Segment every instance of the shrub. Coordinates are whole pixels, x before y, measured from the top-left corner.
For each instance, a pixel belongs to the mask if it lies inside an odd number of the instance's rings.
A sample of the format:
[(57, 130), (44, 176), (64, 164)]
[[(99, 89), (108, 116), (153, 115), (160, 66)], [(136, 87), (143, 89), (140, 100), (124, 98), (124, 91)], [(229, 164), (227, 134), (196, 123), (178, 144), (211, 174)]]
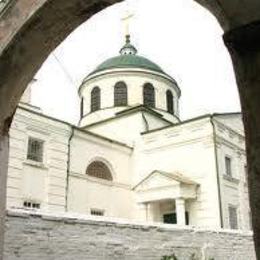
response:
[[(174, 254), (167, 256), (163, 256), (161, 260), (178, 260), (178, 259), (175, 254)], [(190, 257), (190, 260), (200, 260), (199, 257), (198, 258), (194, 252)], [(214, 258), (210, 258), (207, 260), (214, 260)]]
[(176, 256), (173, 254), (169, 256), (162, 256), (164, 257), (160, 260), (178, 260)]

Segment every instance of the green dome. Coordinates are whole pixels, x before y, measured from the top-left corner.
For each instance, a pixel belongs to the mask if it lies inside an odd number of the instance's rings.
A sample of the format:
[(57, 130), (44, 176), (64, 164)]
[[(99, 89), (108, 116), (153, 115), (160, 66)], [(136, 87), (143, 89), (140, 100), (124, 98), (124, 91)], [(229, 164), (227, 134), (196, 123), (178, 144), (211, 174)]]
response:
[(154, 71), (165, 74), (163, 70), (156, 64), (148, 59), (144, 57), (136, 55), (121, 55), (109, 59), (105, 61), (96, 68), (90, 75), (104, 70), (119, 68), (137, 68), (146, 69)]
[(120, 53), (120, 55), (106, 60), (102, 63), (83, 80), (83, 84), (84, 83), (93, 77), (90, 77), (96, 73), (108, 70), (115, 69), (144, 69), (155, 72), (163, 74), (162, 76), (165, 77), (176, 85), (176, 87), (180, 97), (180, 90), (177, 85), (176, 81), (169, 75), (162, 70), (158, 65), (146, 58), (141, 56), (137, 55), (137, 49), (131, 44), (130, 39), (130, 35), (126, 35), (126, 41), (124, 45), (121, 49), (119, 53)]

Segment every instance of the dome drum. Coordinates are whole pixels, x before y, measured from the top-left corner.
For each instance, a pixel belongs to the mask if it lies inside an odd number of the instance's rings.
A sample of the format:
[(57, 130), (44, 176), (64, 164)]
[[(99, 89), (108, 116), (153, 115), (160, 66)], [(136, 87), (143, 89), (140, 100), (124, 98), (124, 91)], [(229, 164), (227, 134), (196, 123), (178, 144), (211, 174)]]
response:
[(115, 117), (117, 113), (128, 108), (144, 105), (158, 112), (164, 118), (173, 123), (179, 121), (178, 117), (179, 115), (178, 101), (180, 96), (180, 90), (175, 80), (168, 75), (155, 63), (141, 56), (136, 55), (137, 51), (128, 39), (125, 45), (120, 51), (121, 55), (107, 60), (100, 65), (91, 73), (87, 77), (79, 89), (79, 93), (82, 100), (82, 118), (80, 124), (82, 126), (105, 120), (110, 117)]

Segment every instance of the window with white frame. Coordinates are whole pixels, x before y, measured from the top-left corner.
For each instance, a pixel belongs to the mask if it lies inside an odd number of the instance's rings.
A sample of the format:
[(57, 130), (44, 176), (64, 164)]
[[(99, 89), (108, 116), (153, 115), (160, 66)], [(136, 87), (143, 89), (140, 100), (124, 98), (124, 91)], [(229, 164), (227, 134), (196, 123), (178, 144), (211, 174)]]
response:
[(40, 209), (40, 203), (35, 202), (31, 201), (24, 201), (23, 203), (23, 207), (27, 209)]
[(104, 216), (104, 210), (96, 209), (91, 209), (91, 215), (98, 216)]
[(232, 161), (230, 157), (226, 156), (225, 157), (225, 174), (228, 176), (232, 176)]
[(230, 206), (228, 207), (229, 217), (229, 224), (231, 229), (238, 229), (238, 219), (237, 208), (234, 206)]
[(42, 141), (42, 140), (30, 137), (28, 141), (27, 158), (29, 160), (30, 160), (37, 162), (43, 162), (43, 151), (44, 141)]

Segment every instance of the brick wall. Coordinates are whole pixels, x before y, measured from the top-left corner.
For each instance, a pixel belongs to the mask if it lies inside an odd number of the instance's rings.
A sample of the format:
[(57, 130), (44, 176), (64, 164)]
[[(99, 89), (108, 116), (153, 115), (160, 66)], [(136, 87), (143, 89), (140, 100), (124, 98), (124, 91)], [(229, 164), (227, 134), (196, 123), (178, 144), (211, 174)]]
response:
[(48, 260), (56, 259), (69, 260), (76, 259), (109, 260), (115, 259), (126, 260), (160, 260), (163, 255), (175, 253), (179, 260), (189, 260), (192, 253), (200, 254), (203, 250), (208, 257), (214, 257), (214, 260), (255, 260), (252, 237), (251, 234), (243, 234), (236, 232), (220, 231), (222, 232), (190, 229), (180, 229), (167, 225), (155, 225), (127, 224), (122, 222), (109, 221), (104, 219), (94, 220), (89, 217), (77, 217), (62, 215), (58, 216), (32, 213), (31, 214), (20, 211), (9, 211), (6, 222), (5, 249), (5, 260), (10, 260), (21, 259), (28, 260), (35, 259)]

